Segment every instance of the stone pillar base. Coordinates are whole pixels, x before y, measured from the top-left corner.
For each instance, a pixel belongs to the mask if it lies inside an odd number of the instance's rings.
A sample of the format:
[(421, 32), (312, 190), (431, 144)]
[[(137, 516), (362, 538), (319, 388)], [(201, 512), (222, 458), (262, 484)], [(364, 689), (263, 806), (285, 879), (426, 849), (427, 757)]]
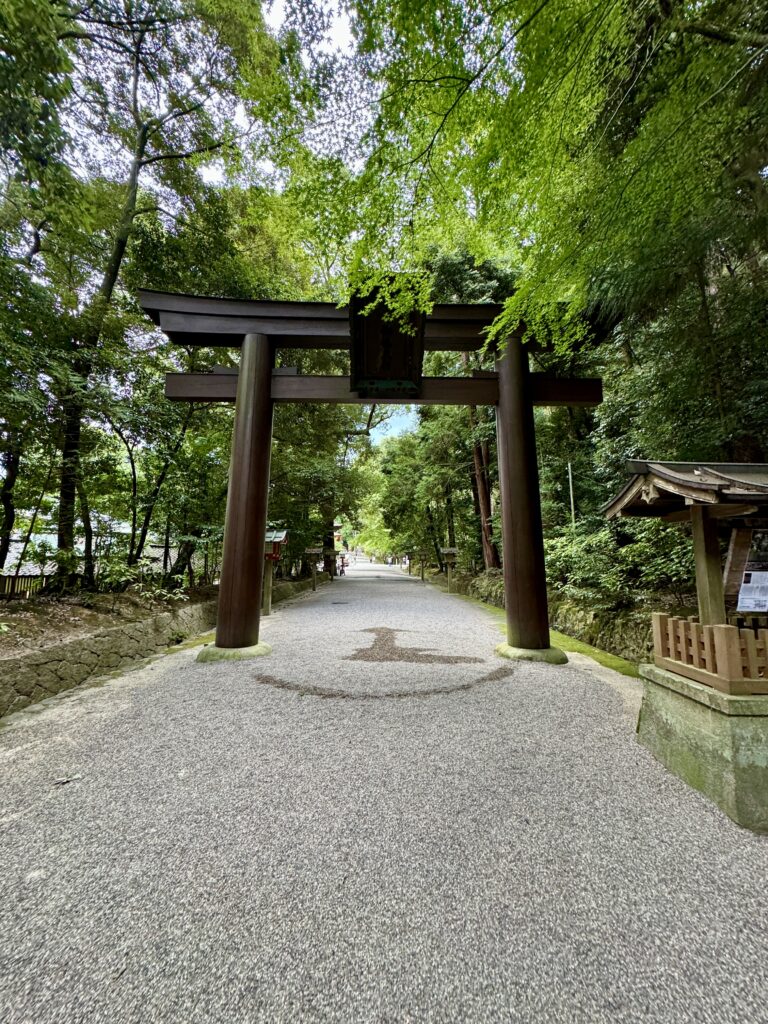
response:
[(213, 645), (209, 645), (202, 648), (197, 657), (197, 662), (203, 662), (247, 660), (270, 654), (272, 650), (270, 644), (260, 642), (255, 645), (239, 648), (223, 648)]
[(644, 694), (637, 728), (638, 740), (668, 769), (714, 802), (737, 823), (755, 832), (768, 833), (768, 696), (731, 696), (653, 665), (640, 665), (640, 673), (644, 680)]
[(512, 660), (522, 660), (540, 662), (557, 665), (566, 664), (568, 660), (566, 654), (558, 648), (554, 647), (539, 649), (532, 649), (515, 647), (503, 642), (495, 647), (496, 655)]

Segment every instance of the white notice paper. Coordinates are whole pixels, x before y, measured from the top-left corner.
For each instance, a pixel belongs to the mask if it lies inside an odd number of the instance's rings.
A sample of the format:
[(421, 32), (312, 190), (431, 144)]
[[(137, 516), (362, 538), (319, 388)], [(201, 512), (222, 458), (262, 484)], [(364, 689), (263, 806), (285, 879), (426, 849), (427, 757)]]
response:
[(761, 612), (768, 611), (768, 572), (745, 572), (739, 594), (737, 610), (741, 612)]

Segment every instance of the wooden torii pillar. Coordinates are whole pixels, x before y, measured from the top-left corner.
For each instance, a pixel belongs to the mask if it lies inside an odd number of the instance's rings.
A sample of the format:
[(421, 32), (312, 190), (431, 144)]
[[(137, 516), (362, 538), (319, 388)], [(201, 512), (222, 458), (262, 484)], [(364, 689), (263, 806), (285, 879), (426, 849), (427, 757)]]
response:
[(498, 466), (501, 501), (503, 564), (508, 647), (514, 649), (547, 651), (550, 647), (548, 610), (538, 470), (528, 353), (518, 337), (508, 338), (505, 354), (496, 362), (499, 393), (496, 409)]
[(271, 394), (272, 356), (268, 336), (248, 333), (243, 340), (240, 369), (237, 380), (237, 391), (229, 476), (216, 634), (216, 647), (224, 649), (255, 647), (259, 642), (260, 617), (265, 564), (265, 537), (267, 522), (273, 411)]
[[(421, 378), (417, 395), (375, 397), (352, 390), (350, 378), (342, 376), (301, 376), (294, 371), (273, 369), (274, 346), (279, 343), (291, 348), (342, 348), (350, 346), (347, 313), (328, 303), (268, 303), (140, 292), (141, 305), (173, 341), (199, 345), (242, 345), (240, 370), (199, 374), (167, 374), (166, 397), (175, 401), (236, 402), (216, 638), (216, 650), (252, 652), (259, 644), (260, 610), (264, 571), (264, 540), (266, 532), (273, 407), (274, 402), (324, 402), (340, 404), (496, 405), (499, 476), (501, 495), (507, 641), (497, 649), (504, 656), (551, 655), (533, 406), (594, 406), (603, 399), (599, 378), (561, 379), (529, 371), (527, 347), (516, 336), (509, 339), (494, 372), (459, 378)], [(426, 322), (425, 348), (437, 351), (473, 351), (483, 345), (483, 331), (501, 311), (496, 306), (437, 306)]]

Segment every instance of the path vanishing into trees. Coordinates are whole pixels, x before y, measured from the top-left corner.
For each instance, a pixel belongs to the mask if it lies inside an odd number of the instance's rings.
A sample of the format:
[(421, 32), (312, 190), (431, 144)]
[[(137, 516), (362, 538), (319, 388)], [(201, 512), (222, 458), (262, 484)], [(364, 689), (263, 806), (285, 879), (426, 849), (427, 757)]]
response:
[(197, 665), (195, 649), (181, 650), (98, 687), (77, 690), (11, 717), (0, 730), (0, 1016), (6, 1024), (26, 1022), (382, 1021), (757, 1022), (768, 1020), (767, 842), (737, 826), (656, 763), (635, 741), (637, 684), (579, 660), (564, 667), (504, 662), (493, 654), (501, 634), (494, 614), (389, 567), (357, 563), (346, 576), (275, 611), (262, 628), (275, 653), (259, 660)]

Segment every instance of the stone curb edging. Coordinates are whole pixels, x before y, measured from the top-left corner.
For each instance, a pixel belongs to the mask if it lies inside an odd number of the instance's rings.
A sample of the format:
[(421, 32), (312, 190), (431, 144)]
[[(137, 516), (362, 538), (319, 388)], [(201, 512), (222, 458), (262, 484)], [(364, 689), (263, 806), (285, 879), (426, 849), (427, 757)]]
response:
[[(590, 607), (567, 598), (550, 589), (548, 593), (549, 615), (551, 628), (606, 652), (636, 663), (648, 661), (653, 652), (651, 611), (642, 609), (624, 609), (613, 611)], [(499, 579), (499, 589), (482, 590), (473, 585), (480, 577), (454, 576), (452, 593), (470, 597), (490, 606), (500, 608), (504, 607), (502, 583)], [(427, 581), (446, 591), (445, 578), (435, 577)]]
[[(185, 639), (211, 630), (216, 624), (217, 600), (213, 600), (175, 608), (143, 620), (133, 621), (7, 659), (0, 659), (0, 718), (108, 673), (128, 667)], [(283, 601), (311, 588), (311, 579), (292, 583), (276, 583), (273, 590), (273, 604)], [(318, 574), (318, 584), (326, 581), (326, 574)]]

